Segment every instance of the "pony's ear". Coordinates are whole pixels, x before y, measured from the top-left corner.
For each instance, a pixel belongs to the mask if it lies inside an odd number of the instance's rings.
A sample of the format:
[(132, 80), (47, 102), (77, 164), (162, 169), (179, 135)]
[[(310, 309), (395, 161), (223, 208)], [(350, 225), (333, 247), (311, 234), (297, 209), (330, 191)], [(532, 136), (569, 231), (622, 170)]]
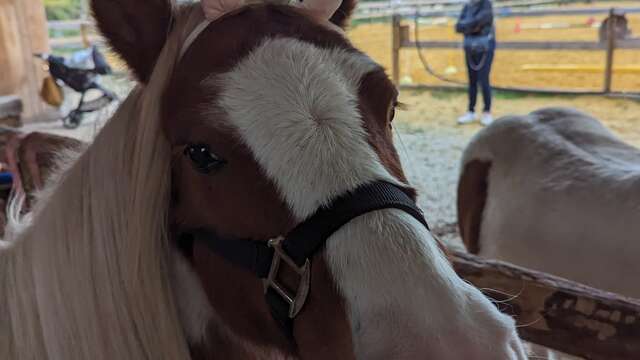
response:
[(357, 4), (357, 0), (343, 0), (335, 13), (331, 16), (330, 21), (331, 22), (343, 29), (345, 29), (348, 27), (350, 19), (355, 8)]
[(91, 0), (91, 7), (99, 29), (108, 40), (110, 45), (130, 67), (138, 80), (144, 83), (148, 81), (157, 59), (164, 45), (171, 23), (173, 5), (171, 0)]

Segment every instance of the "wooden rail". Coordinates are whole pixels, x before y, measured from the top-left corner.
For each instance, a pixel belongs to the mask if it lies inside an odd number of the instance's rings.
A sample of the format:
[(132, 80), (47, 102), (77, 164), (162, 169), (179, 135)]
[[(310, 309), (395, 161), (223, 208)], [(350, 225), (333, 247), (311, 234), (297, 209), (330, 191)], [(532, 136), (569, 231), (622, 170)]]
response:
[[(397, 1), (362, 3), (356, 8), (354, 18), (359, 20), (381, 18), (396, 15), (426, 17), (457, 17), (465, 1), (453, 1), (445, 0), (441, 1), (429, 0), (403, 0)], [(555, 15), (559, 16), (574, 15), (586, 15), (605, 14), (610, 10), (606, 8), (561, 9), (550, 7), (552, 5), (583, 3), (590, 3), (586, 0), (516, 0), (494, 2), (494, 12), (496, 17), (529, 17)], [(640, 13), (640, 7), (626, 7), (619, 9), (628, 13)]]
[(55, 38), (50, 40), (50, 46), (53, 48), (71, 47), (82, 46), (86, 47), (90, 44), (94, 44), (102, 42), (103, 38), (97, 35), (88, 35), (84, 36), (79, 36)]
[(453, 251), (450, 256), (455, 270), (460, 276), (485, 292), (491, 298), (496, 300), (499, 309), (515, 318), (520, 336), (525, 340), (589, 360), (624, 360), (640, 359), (640, 300), (627, 298), (589, 287), (557, 277), (498, 261), (484, 260), (468, 254)]
[(92, 25), (92, 23), (87, 20), (78, 19), (74, 20), (51, 21), (48, 21), (48, 28), (51, 30), (69, 30), (80, 29), (81, 26), (86, 25)]
[(97, 35), (92, 35), (90, 31), (94, 28), (94, 24), (90, 21), (81, 19), (76, 20), (54, 21), (48, 21), (48, 26), (49, 30), (77, 30), (80, 32), (80, 36), (61, 37), (51, 38), (50, 41), (50, 46), (54, 48), (74, 46), (82, 46), (86, 47), (98, 41), (100, 41), (101, 37)]
[[(605, 43), (582, 41), (547, 41), (543, 42), (521, 41), (501, 41), (497, 43), (497, 49), (522, 50), (578, 50), (599, 51), (608, 50), (609, 44)], [(456, 41), (422, 41), (418, 43), (404, 39), (402, 40), (401, 47), (415, 48), (414, 47), (428, 48), (451, 49), (462, 48), (462, 42)], [(617, 40), (615, 46), (616, 49), (640, 49), (640, 39), (635, 39), (631, 40)]]
[[(511, 10), (512, 7), (506, 7), (494, 6), (494, 15), (497, 17), (530, 17), (553, 16), (588, 15), (604, 14), (608, 13), (610, 9), (604, 8), (570, 9), (555, 9), (551, 8), (541, 9)], [(440, 17), (444, 16), (453, 17), (457, 17), (461, 9), (459, 6), (438, 10), (422, 10), (414, 8), (413, 12), (404, 12), (401, 14), (407, 16), (430, 17)], [(628, 13), (640, 13), (640, 7), (626, 7), (622, 8), (617, 8), (617, 11)]]

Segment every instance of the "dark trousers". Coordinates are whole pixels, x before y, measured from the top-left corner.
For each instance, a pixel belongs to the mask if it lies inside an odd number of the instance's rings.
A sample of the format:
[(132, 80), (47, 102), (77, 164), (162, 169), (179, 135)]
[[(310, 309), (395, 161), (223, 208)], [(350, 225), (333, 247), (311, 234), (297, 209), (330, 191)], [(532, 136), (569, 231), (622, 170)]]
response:
[(492, 47), (486, 54), (479, 54), (471, 55), (467, 50), (465, 53), (467, 67), (469, 80), (468, 92), (469, 104), (468, 109), (470, 112), (474, 112), (476, 107), (478, 84), (481, 86), (484, 104), (483, 112), (491, 112), (492, 92), (490, 82), (490, 73), (495, 51)]

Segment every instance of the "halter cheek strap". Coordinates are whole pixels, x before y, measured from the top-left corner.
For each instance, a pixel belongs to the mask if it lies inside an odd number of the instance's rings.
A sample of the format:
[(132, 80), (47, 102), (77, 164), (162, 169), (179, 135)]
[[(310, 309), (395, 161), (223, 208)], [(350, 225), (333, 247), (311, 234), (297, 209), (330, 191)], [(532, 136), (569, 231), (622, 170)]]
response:
[[(212, 251), (233, 264), (251, 272), (263, 281), (266, 301), (270, 308), (273, 317), (289, 337), (293, 338), (293, 321), (304, 305), (310, 290), (310, 270), (312, 257), (323, 249), (328, 238), (350, 221), (367, 213), (383, 209), (398, 209), (408, 214), (429, 229), (422, 212), (415, 203), (399, 186), (383, 181), (377, 181), (360, 187), (334, 200), (329, 206), (321, 208), (313, 215), (296, 227), (284, 237), (273, 239), (267, 242), (245, 239), (219, 237), (215, 232), (205, 229), (201, 229), (182, 234), (182, 241), (195, 241), (203, 243)], [(286, 267), (298, 275), (298, 284), (296, 289), (288, 290), (279, 282), (279, 269)]]
[(186, 52), (195, 41), (200, 35), (214, 20), (205, 19), (194, 28), (194, 29), (188, 36), (183, 43), (180, 51), (178, 60), (182, 59), (182, 58)]

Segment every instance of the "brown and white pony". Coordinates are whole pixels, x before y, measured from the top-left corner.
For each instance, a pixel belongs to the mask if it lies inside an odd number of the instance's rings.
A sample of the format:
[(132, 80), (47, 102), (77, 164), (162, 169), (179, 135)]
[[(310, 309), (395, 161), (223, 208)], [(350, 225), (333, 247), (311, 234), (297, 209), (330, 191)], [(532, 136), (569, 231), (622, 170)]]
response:
[(479, 132), (465, 150), (458, 190), (458, 217), (461, 235), (468, 250), (484, 257), (503, 260), (530, 268), (547, 272), (605, 290), (640, 298), (640, 288), (637, 277), (640, 272), (640, 240), (640, 150), (624, 143), (593, 117), (572, 109), (548, 108), (536, 111), (528, 115), (506, 117)]
[(13, 192), (29, 194), (41, 189), (44, 187), (45, 181), (49, 177), (56, 166), (57, 154), (63, 151), (73, 149), (78, 149), (82, 146), (82, 142), (72, 138), (48, 133), (38, 132), (33, 132), (26, 134), (16, 133), (11, 136), (5, 147), (4, 152), (9, 171), (13, 174)]
[[(458, 277), (425, 226), (403, 211), (388, 209), (364, 214), (340, 228), (311, 260), (310, 296), (294, 322), (292, 339), (284, 334), (269, 313), (260, 279), (220, 257), (198, 242), (176, 245), (181, 230), (205, 226), (223, 236), (264, 241), (286, 233), (333, 198), (377, 179), (394, 183), (411, 193), (392, 142), (391, 122), (398, 93), (379, 65), (353, 47), (340, 31), (287, 5), (259, 4), (243, 7), (214, 21), (194, 40), (194, 29), (202, 31), (203, 13), (198, 4), (176, 7), (164, 0), (93, 0), (93, 9), (100, 28), (140, 81), (83, 154), (69, 154), (60, 173), (40, 195), (32, 213), (23, 219), (13, 218), (0, 257), (0, 358), (5, 359), (415, 359), (526, 359), (512, 319), (500, 313), (482, 293)], [(342, 27), (355, 3), (345, 1), (331, 20)], [(183, 44), (193, 41), (180, 59)]]

